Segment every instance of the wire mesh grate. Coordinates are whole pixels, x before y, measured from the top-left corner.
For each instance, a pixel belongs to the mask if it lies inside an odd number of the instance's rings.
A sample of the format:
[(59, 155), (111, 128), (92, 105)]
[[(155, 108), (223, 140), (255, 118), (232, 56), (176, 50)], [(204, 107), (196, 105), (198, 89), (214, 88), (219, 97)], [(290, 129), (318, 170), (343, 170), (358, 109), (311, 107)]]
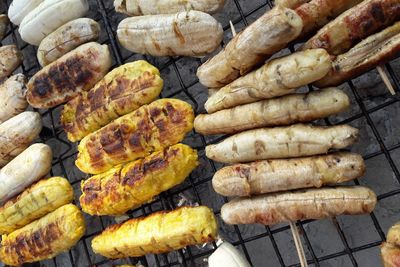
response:
[[(400, 218), (400, 209), (398, 204), (400, 200), (400, 120), (397, 114), (400, 109), (399, 95), (390, 96), (376, 72), (373, 71), (340, 87), (350, 95), (353, 104), (351, 110), (337, 116), (316, 122), (322, 125), (332, 125), (346, 123), (361, 129), (361, 138), (359, 143), (353, 147), (353, 151), (362, 154), (367, 163), (368, 169), (366, 176), (349, 184), (366, 184), (376, 191), (379, 200), (376, 210), (370, 215), (349, 217), (345, 216), (321, 221), (306, 220), (298, 223), (308, 262), (312, 266), (380, 266), (379, 246), (384, 240), (387, 229)], [(204, 147), (209, 144), (218, 142), (223, 136), (204, 137), (193, 131), (187, 137), (184, 142), (198, 149), (201, 164), (182, 185), (163, 193), (152, 202), (130, 212), (126, 216), (133, 217), (144, 216), (156, 211), (174, 209), (184, 200), (189, 204), (200, 204), (207, 205), (214, 209), (220, 224), (220, 236), (237, 246), (244, 254), (252, 266), (300, 266), (296, 253), (289, 226), (285, 224), (269, 227), (252, 225), (244, 226), (229, 226), (224, 224), (220, 218), (220, 206), (228, 200), (218, 195), (211, 188), (211, 180), (214, 172), (223, 165), (211, 161), (205, 157)], [(157, 58), (129, 53), (118, 44), (115, 34), (118, 23), (125, 16), (115, 12), (112, 0), (90, 0), (90, 12), (87, 16), (97, 20), (103, 29), (99, 42), (109, 45), (113, 58), (113, 67), (138, 59), (144, 59), (158, 67), (165, 82), (162, 97), (172, 97), (181, 99), (191, 103), (197, 113), (204, 113), (203, 105), (207, 98), (207, 92), (199, 83), (195, 74), (197, 68), (204, 60), (179, 57), (174, 58), (168, 57)], [(109, 217), (92, 217), (85, 215), (88, 227), (85, 236), (73, 249), (54, 258), (30, 266), (112, 266), (120, 264), (135, 264), (139, 262), (145, 266), (206, 266), (205, 260), (216, 248), (216, 243), (202, 247), (191, 247), (167, 254), (112, 261), (93, 253), (90, 244), (91, 239), (109, 225), (116, 223), (116, 219)], [(80, 192), (80, 181), (87, 177), (74, 166), (76, 154), (76, 144), (69, 143), (59, 123), (59, 115), (62, 107), (57, 107), (46, 111), (40, 110), (45, 126), (40, 136), (42, 142), (49, 144), (53, 149), (54, 155), (51, 175), (58, 175), (68, 178), (74, 187), (77, 205)], [(228, 0), (224, 10), (215, 16), (224, 26), (224, 42), (229, 41), (232, 37), (229, 25), (231, 19), (238, 31), (253, 21), (274, 4), (270, 1), (260, 0)], [(23, 65), (17, 71), (25, 74), (29, 77), (40, 69), (36, 56), (36, 49), (22, 41), (15, 26), (10, 26), (2, 45), (14, 43), (22, 50), (24, 57)], [(397, 93), (400, 88), (399, 72), (400, 68), (400, 60), (395, 60), (385, 66)], [(0, 13), (5, 13), (12, 0), (8, 0), (0, 2)], [(291, 53), (297, 45), (293, 45), (278, 54), (280, 55)], [(299, 91), (314, 90), (310, 86)]]

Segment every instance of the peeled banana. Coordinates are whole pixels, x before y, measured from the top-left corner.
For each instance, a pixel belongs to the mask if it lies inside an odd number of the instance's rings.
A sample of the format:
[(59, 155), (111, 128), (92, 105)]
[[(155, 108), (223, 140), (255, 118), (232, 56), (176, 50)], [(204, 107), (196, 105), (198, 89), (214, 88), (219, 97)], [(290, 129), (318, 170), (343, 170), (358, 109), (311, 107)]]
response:
[(37, 56), (39, 62), (41, 66), (45, 66), (56, 60), (65, 54), (76, 48), (84, 43), (97, 40), (100, 34), (100, 25), (95, 21), (91, 19), (87, 18), (79, 18), (63, 25), (43, 39), (40, 44), (38, 49)]
[(115, 120), (106, 126), (82, 139), (78, 147), (79, 152), (75, 164), (83, 172), (94, 174), (98, 174), (106, 171), (119, 164), (145, 157), (156, 151), (162, 150), (167, 147), (173, 145), (182, 141), (187, 133), (192, 130), (193, 126), (194, 115), (192, 107), (187, 103), (181, 100), (164, 98), (153, 102)]
[(84, 234), (85, 230), (85, 222), (82, 214), (78, 207), (72, 204), (67, 204), (39, 219), (15, 231), (8, 235), (3, 235), (0, 250), (0, 260), (8, 265), (16, 266), (25, 263), (33, 262), (52, 258), (74, 246)]
[(128, 63), (116, 68), (110, 72), (101, 80), (88, 92), (84, 92), (70, 101), (65, 105), (61, 115), (61, 122), (65, 131), (67, 132), (68, 138), (72, 143), (80, 140), (87, 135), (99, 129), (120, 116), (125, 115), (152, 101), (160, 95), (163, 86), (163, 82), (158, 69), (142, 59), (134, 62)]
[(185, 11), (196, 10), (208, 13), (214, 13), (221, 9), (225, 5), (225, 0), (188, 0), (184, 1), (180, 0), (115, 0), (114, 5), (117, 12), (121, 12), (131, 16), (151, 15), (162, 14), (172, 14)]
[(28, 105), (25, 95), (26, 95), (26, 77), (22, 74), (16, 74), (8, 79), (2, 84), (0, 86), (0, 124), (14, 116), (18, 115), (26, 109)]
[(160, 193), (169, 189), (178, 184), (182, 183), (189, 174), (197, 165), (197, 152), (186, 145), (179, 144), (170, 147), (162, 151), (156, 152), (143, 159), (115, 167), (107, 172), (92, 177), (82, 183), (81, 188), (83, 193), (80, 198), (80, 203), (83, 210), (92, 215), (119, 215), (123, 214), (130, 209), (135, 208), (151, 200)]
[(123, 47), (135, 53), (147, 54), (155, 56), (183, 56), (202, 57), (214, 51), (221, 43), (223, 36), (223, 30), (221, 24), (214, 18), (210, 15), (199, 11), (190, 11), (173, 14), (151, 15), (126, 18), (119, 24), (117, 32), (118, 38)]
[(33, 144), (0, 170), (0, 203), (3, 203), (23, 191), (27, 187), (36, 181), (48, 174), (51, 168), (52, 158), (52, 150), (47, 144)]
[(87, 0), (45, 0), (41, 3), (24, 17), (20, 25), (19, 30), (21, 37), (27, 43), (38, 46), (43, 39), (58, 28), (68, 22), (77, 18), (83, 17), (89, 9), (89, 5)]
[(0, 48), (0, 81), (12, 74), (12, 73), (22, 62), (23, 57), (21, 51), (14, 45), (6, 45), (1, 47)]
[(26, 189), (23, 193), (5, 203), (4, 206), (0, 207), (0, 234), (8, 234), (20, 228), (66, 204), (72, 202), (73, 198), (73, 188), (65, 178), (59, 177), (52, 177), (52, 178), (40, 180), (40, 181)]
[(36, 112), (28, 111), (19, 114), (0, 124), (0, 167), (4, 166), (9, 162), (15, 157), (27, 148), (38, 136), (41, 131), (42, 127), (42, 123), (40, 114)]
[(30, 12), (35, 9), (38, 5), (44, 1), (45, 0), (13, 0), (9, 8), (8, 12), (8, 16), (11, 22), (16, 25), (20, 25), (20, 24), (25, 16)]
[(223, 266), (228, 267), (251, 267), (250, 265), (241, 253), (232, 245), (226, 242), (223, 242), (218, 248), (208, 259), (208, 266), (211, 267), (219, 267)]
[(95, 42), (91, 42), (82, 45), (66, 54), (57, 60), (46, 66), (34, 75), (29, 81), (27, 87), (27, 99), (30, 105), (36, 108), (49, 108), (66, 102), (76, 96), (81, 92), (90, 90), (106, 74), (112, 63), (110, 52), (107, 45), (102, 45)]
[(99, 235), (92, 240), (92, 248), (94, 252), (109, 258), (139, 257), (151, 253), (163, 253), (182, 248), (189, 245), (201, 244), (212, 241), (216, 238), (218, 229), (216, 219), (212, 211), (208, 207), (202, 206), (197, 207), (184, 207), (168, 212), (162, 211), (151, 215), (145, 218), (137, 218), (129, 220), (121, 224), (110, 226)]
[(2, 14), (0, 14), (0, 42), (3, 39), (6, 33), (7, 28), (9, 21), (8, 17), (6, 15)]

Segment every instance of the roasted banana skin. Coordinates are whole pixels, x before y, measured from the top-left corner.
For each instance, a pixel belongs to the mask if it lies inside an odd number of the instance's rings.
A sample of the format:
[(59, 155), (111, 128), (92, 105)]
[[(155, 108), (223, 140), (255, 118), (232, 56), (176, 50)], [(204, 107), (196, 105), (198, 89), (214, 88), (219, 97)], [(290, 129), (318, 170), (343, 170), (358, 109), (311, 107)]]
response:
[(88, 42), (95, 41), (99, 38), (100, 32), (100, 25), (95, 21), (91, 19), (87, 18), (80, 18), (69, 22), (63, 25), (53, 32), (44, 38), (41, 42), (38, 49), (37, 56), (39, 62), (42, 67), (47, 65), (53, 62), (65, 54), (71, 51), (81, 45)]
[(84, 92), (70, 101), (65, 105), (61, 115), (61, 122), (65, 131), (67, 132), (68, 138), (72, 143), (80, 140), (87, 135), (99, 129), (120, 116), (125, 115), (137, 109), (143, 105), (148, 104), (158, 97), (161, 92), (163, 86), (163, 82), (159, 70), (147, 62), (142, 60), (125, 64), (113, 70), (109, 73), (88, 92)]
[(331, 70), (325, 77), (315, 83), (316, 86), (321, 87), (339, 85), (348, 80), (352, 79), (369, 71), (376, 67), (389, 61), (395, 58), (399, 55), (400, 47), (400, 21), (391, 26), (376, 34), (370, 36), (355, 46), (347, 52), (339, 56), (333, 61)]
[(78, 147), (79, 152), (75, 163), (78, 168), (85, 173), (98, 174), (106, 171), (116, 165), (145, 157), (156, 151), (162, 150), (164, 148), (182, 141), (186, 134), (193, 129), (193, 125), (194, 115), (192, 107), (186, 102), (176, 99), (162, 99), (142, 107), (135, 111), (117, 119), (106, 126), (82, 139)]
[(8, 45), (0, 47), (0, 81), (12, 74), (13, 71), (18, 67), (19, 67), (22, 62), (23, 56), (21, 51), (14, 45)]
[(38, 261), (52, 258), (61, 253), (69, 249), (76, 244), (83, 235), (85, 231), (85, 222), (82, 214), (78, 207), (72, 204), (67, 204), (37, 220), (15, 231), (8, 235), (3, 235), (0, 250), (0, 260), (8, 265), (17, 266), (26, 263)]
[(57, 60), (45, 67), (34, 75), (28, 83), (27, 99), (30, 105), (36, 108), (50, 108), (66, 102), (76, 96), (81, 92), (90, 90), (108, 71), (112, 63), (110, 52), (107, 45), (102, 45), (92, 42), (83, 45), (66, 54)]
[(185, 179), (198, 164), (197, 157), (197, 152), (186, 145), (181, 144), (177, 144), (162, 151), (158, 151), (145, 158), (126, 164), (115, 167), (105, 173), (94, 176), (87, 180), (82, 182), (81, 188), (83, 193), (80, 198), (80, 203), (83, 210), (91, 215), (119, 215), (123, 214), (130, 209), (135, 208), (151, 200), (160, 193), (169, 189), (178, 184), (182, 183)]
[(330, 22), (317, 32), (317, 34), (307, 41), (302, 48), (303, 50), (313, 48), (323, 48), (327, 50), (330, 55), (339, 55), (347, 51), (356, 44), (367, 37), (391, 25), (400, 19), (400, 2), (397, 0), (365, 0), (343, 13), (334, 20)]
[(16, 74), (8, 79), (2, 84), (0, 86), (0, 123), (2, 123), (10, 118), (24, 112), (28, 105), (26, 98), (26, 81), (27, 83), (26, 77), (22, 74)]
[(221, 24), (214, 18), (210, 15), (199, 11), (189, 11), (173, 14), (151, 15), (126, 18), (119, 24), (117, 32), (118, 38), (122, 46), (133, 52), (143, 54), (148, 54), (154, 56), (179, 56), (202, 57), (216, 50), (220, 44), (223, 38), (223, 29)]
[(3, 39), (6, 33), (8, 24), (9, 22), (9, 20), (7, 16), (3, 14), (0, 14), (0, 42)]
[(185, 11), (196, 10), (208, 13), (215, 13), (221, 9), (222, 9), (225, 3), (225, 0), (189, 0), (185, 1), (177, 0), (115, 0), (114, 5), (117, 12), (125, 13), (130, 16), (152, 15), (161, 14), (172, 14)]
[(28, 188), (21, 194), (5, 203), (0, 209), (0, 234), (8, 234), (28, 224), (37, 219), (38, 219), (62, 206), (72, 202), (73, 198), (73, 188), (65, 178), (59, 177), (53, 177), (51, 178), (41, 180)]
[(138, 218), (129, 220), (122, 224), (110, 226), (99, 235), (92, 240), (92, 247), (94, 252), (109, 258), (139, 257), (151, 253), (157, 254), (179, 249), (189, 245), (201, 244), (215, 240), (217, 233), (217, 224), (216, 219), (212, 211), (208, 207), (202, 206), (197, 207), (182, 207), (173, 211), (167, 212), (164, 211), (153, 214), (145, 218)]

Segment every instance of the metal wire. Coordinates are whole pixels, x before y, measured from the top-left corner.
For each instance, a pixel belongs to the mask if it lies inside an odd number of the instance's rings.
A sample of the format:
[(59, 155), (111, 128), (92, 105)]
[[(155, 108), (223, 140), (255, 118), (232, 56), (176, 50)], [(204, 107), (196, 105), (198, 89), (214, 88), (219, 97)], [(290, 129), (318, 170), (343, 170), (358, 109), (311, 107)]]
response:
[[(198, 112), (203, 111), (200, 92), (205, 88), (199, 88), (199, 84), (193, 70), (190, 74), (182, 73), (180, 65), (183, 58), (155, 58), (147, 56), (134, 55), (121, 48), (116, 40), (115, 31), (120, 15), (116, 14), (113, 8), (111, 0), (90, 0), (92, 12), (90, 16), (101, 24), (105, 34), (100, 41), (109, 45), (113, 56), (115, 67), (138, 58), (144, 58), (158, 67), (160, 71), (174, 77), (177, 83), (169, 86), (162, 94), (163, 97), (174, 97), (183, 99), (193, 104), (194, 109)], [(86, 216), (89, 225), (87, 233), (75, 248), (51, 260), (43, 262), (40, 266), (112, 266), (120, 264), (135, 264), (139, 262), (145, 266), (204, 266), (203, 259), (209, 256), (216, 248), (215, 244), (202, 248), (192, 247), (165, 255), (152, 255), (145, 257), (115, 261), (109, 260), (93, 253), (90, 244), (91, 239), (109, 225), (115, 223), (114, 219), (107, 217), (92, 217)], [(205, 157), (204, 149), (206, 145), (219, 141), (223, 137), (211, 138), (202, 136), (193, 131), (185, 142), (199, 150), (203, 170), (206, 174), (203, 178), (196, 174), (192, 174), (183, 185), (162, 194), (152, 202), (130, 212), (129, 217), (145, 216), (159, 210), (170, 210), (175, 208), (182, 195), (189, 197), (191, 201), (200, 204), (208, 204), (208, 196), (215, 194), (211, 188), (210, 183), (213, 174), (220, 166)], [(70, 180), (76, 192), (76, 196), (80, 195), (79, 185), (81, 180), (86, 178), (85, 174), (80, 173), (73, 164), (76, 156), (76, 144), (69, 143), (58, 122), (61, 106), (41, 112), (45, 127), (41, 134), (41, 140), (56, 149), (54, 153), (52, 175), (60, 175)], [(348, 85), (360, 111), (350, 117), (334, 123), (327, 119), (323, 123), (330, 125), (348, 123), (363, 119), (371, 130), (381, 150), (363, 156), (366, 160), (375, 158), (383, 155), (398, 182), (400, 183), (400, 174), (391, 153), (400, 147), (400, 142), (387, 147), (383, 138), (370, 114), (396, 104), (399, 100), (398, 93), (395, 97), (388, 96), (388, 101), (371, 108), (366, 107), (359, 91), (353, 83), (349, 81)], [(305, 229), (313, 220), (297, 222), (307, 253), (308, 263), (317, 266), (324, 262), (345, 256), (350, 260), (349, 266), (359, 266), (354, 253), (377, 247), (385, 240), (385, 235), (377, 216), (373, 212), (370, 216), (376, 232), (379, 236), (380, 240), (354, 247), (349, 246), (349, 240), (341, 224), (334, 217), (331, 221), (339, 236), (343, 246), (342, 250), (326, 255), (318, 257)], [(248, 247), (250, 242), (261, 240), (267, 240), (271, 245), (276, 257), (275, 262), (280, 266), (301, 266), (298, 262), (294, 264), (287, 264), (285, 259), (286, 249), (278, 244), (277, 237), (282, 233), (290, 231), (289, 226), (269, 227), (262, 228), (261, 232), (250, 236), (237, 226), (229, 227), (221, 222), (220, 227), (222, 233), (231, 232), (232, 243), (241, 249), (247, 259), (253, 266), (257, 266)], [(234, 24), (246, 26), (253, 20), (255, 15), (274, 6), (271, 1), (260, 1), (228, 0), (229, 11), (239, 15), (237, 18), (231, 18)], [(14, 43), (22, 50), (25, 58), (21, 68), (16, 72), (21, 72), (30, 77), (41, 68), (36, 59), (36, 49), (22, 41), (15, 26), (10, 26), (5, 39), (2, 44)], [(400, 80), (389, 63), (386, 67), (397, 93), (400, 87)], [(379, 202), (400, 194), (400, 189), (395, 188), (378, 196)], [(5, 13), (12, 0), (6, 0), (5, 6), (0, 6), (0, 13)], [(227, 36), (230, 36), (229, 23), (223, 26)], [(190, 61), (190, 64), (199, 65), (203, 62), (199, 59)], [(272, 266), (269, 262), (270, 258), (265, 258), (263, 266)], [(253, 4), (259, 2), (252, 10), (248, 10), (247, 5)], [(220, 204), (227, 202), (227, 198), (220, 198), (221, 202), (216, 209), (220, 208)], [(208, 193), (206, 197), (200, 193), (204, 187)], [(215, 214), (220, 218), (220, 211), (215, 209)], [(163, 77), (167, 84), (169, 77)], [(356, 179), (355, 184), (360, 184)]]

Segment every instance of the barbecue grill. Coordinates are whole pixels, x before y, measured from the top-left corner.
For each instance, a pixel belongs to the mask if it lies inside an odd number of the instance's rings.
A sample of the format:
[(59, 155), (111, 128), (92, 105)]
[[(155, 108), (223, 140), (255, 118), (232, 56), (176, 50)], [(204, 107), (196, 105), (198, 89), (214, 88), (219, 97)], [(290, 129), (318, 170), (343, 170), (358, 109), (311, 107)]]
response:
[[(315, 123), (321, 125), (331, 125), (347, 123), (360, 129), (360, 141), (352, 147), (352, 151), (362, 154), (367, 163), (367, 173), (363, 178), (350, 183), (367, 185), (377, 193), (379, 202), (375, 210), (371, 215), (359, 216), (343, 216), (327, 220), (297, 222), (309, 266), (355, 266), (372, 267), (381, 266), (379, 255), (379, 246), (385, 239), (385, 235), (389, 227), (400, 219), (400, 116), (400, 107), (399, 94), (391, 97), (376, 70), (340, 86), (351, 97), (352, 106), (349, 111)], [(166, 254), (119, 260), (110, 260), (93, 253), (90, 244), (93, 237), (101, 232), (107, 226), (129, 218), (148, 215), (156, 211), (173, 209), (183, 204), (192, 205), (207, 205), (213, 209), (218, 218), (221, 238), (232, 243), (240, 249), (251, 264), (256, 267), (273, 266), (300, 266), (289, 224), (282, 224), (272, 227), (266, 227), (257, 225), (231, 226), (224, 224), (220, 218), (220, 207), (228, 200), (213, 192), (211, 181), (214, 172), (223, 165), (213, 162), (205, 157), (204, 147), (208, 144), (218, 142), (223, 136), (204, 137), (192, 131), (183, 142), (199, 150), (201, 164), (184, 183), (162, 194), (151, 202), (120, 217), (94, 217), (86, 215), (87, 231), (85, 235), (73, 249), (52, 259), (28, 266), (110, 266), (140, 263), (144, 266), (207, 266), (205, 259), (216, 249), (216, 243), (189, 248)], [(205, 113), (203, 106), (207, 98), (207, 90), (199, 83), (195, 74), (198, 67), (205, 59), (163, 57), (159, 58), (134, 54), (121, 47), (116, 38), (116, 29), (119, 23), (125, 16), (115, 12), (112, 0), (90, 0), (90, 11), (88, 16), (98, 21), (102, 28), (101, 36), (99, 42), (109, 45), (112, 53), (114, 67), (143, 58), (158, 67), (165, 82), (162, 97), (170, 97), (182, 99), (191, 103), (197, 113)], [(88, 178), (74, 166), (77, 144), (70, 143), (60, 125), (59, 117), (62, 106), (47, 110), (40, 110), (45, 126), (40, 136), (40, 141), (52, 146), (54, 155), (51, 175), (67, 177), (75, 189), (75, 203), (79, 203), (80, 180)], [(227, 0), (225, 8), (215, 16), (223, 25), (225, 30), (224, 41), (228, 41), (233, 37), (228, 23), (231, 19), (238, 32), (273, 6), (273, 1), (257, 0)], [(40, 69), (36, 56), (36, 48), (22, 41), (15, 26), (11, 24), (2, 45), (14, 43), (22, 50), (24, 57), (23, 65), (15, 72), (21, 72), (30, 77)], [(400, 88), (400, 58), (386, 65), (386, 70), (397, 92)], [(0, 2), (0, 13), (5, 13), (12, 0), (6, 0)], [(278, 55), (292, 53), (299, 44), (292, 44)], [(314, 90), (311, 86), (300, 91)]]

